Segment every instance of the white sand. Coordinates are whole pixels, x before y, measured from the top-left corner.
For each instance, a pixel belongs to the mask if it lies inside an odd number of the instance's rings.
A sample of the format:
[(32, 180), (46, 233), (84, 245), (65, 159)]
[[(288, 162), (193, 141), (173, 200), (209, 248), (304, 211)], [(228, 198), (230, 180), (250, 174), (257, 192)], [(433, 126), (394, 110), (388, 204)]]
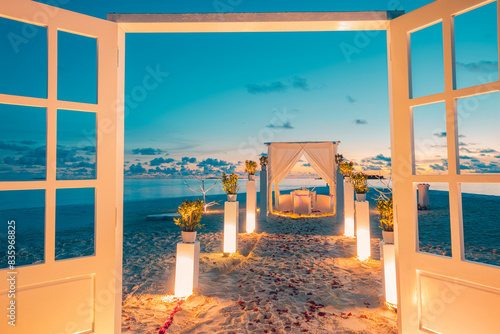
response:
[[(198, 235), (202, 245), (202, 253), (200, 257), (200, 285), (195, 294), (187, 299), (176, 314), (173, 322), (167, 333), (391, 333), (397, 332), (396, 314), (385, 306), (382, 291), (380, 261), (376, 260), (360, 261), (355, 258), (355, 240), (340, 236), (331, 236), (340, 229), (332, 217), (300, 219), (272, 217), (269, 222), (259, 225), (258, 233), (239, 235), (240, 254), (229, 257), (222, 257), (222, 232), (209, 232), (201, 230)], [(174, 293), (173, 279), (175, 267), (174, 248), (179, 239), (179, 233), (164, 234), (157, 232), (151, 236), (150, 231), (145, 230), (129, 238), (125, 246), (123, 324), (123, 333), (157, 333), (158, 329), (168, 318), (177, 302), (163, 298)], [(204, 222), (209, 224), (222, 224), (222, 214), (209, 214), (204, 217)], [(373, 257), (378, 258), (378, 239), (372, 238)], [(147, 226), (151, 231), (156, 230), (154, 226)]]

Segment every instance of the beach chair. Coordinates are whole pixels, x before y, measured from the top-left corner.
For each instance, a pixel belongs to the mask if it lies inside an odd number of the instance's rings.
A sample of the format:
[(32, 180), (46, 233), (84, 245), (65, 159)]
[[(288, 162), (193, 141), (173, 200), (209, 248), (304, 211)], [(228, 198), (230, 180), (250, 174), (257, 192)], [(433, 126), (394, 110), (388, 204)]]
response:
[(317, 195), (316, 201), (316, 205), (315, 210), (320, 212), (323, 213), (330, 213), (333, 211), (332, 202), (332, 198), (328, 195)]
[(283, 212), (292, 211), (292, 196), (289, 194), (285, 194), (287, 195), (280, 195), (279, 197), (278, 210)]

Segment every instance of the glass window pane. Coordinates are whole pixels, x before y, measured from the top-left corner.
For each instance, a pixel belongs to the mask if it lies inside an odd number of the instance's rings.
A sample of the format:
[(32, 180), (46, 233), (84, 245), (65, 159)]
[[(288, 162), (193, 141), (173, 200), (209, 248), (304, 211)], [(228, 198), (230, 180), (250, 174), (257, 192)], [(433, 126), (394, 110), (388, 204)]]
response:
[(497, 4), (497, 2), (494, 2), (454, 17), (455, 37), (455, 55), (456, 77), (456, 88), (458, 89), (477, 85), (495, 81), (499, 79), (498, 70)]
[(450, 210), (449, 205), (449, 187), (447, 183), (430, 183), (428, 184), (417, 184), (417, 191), (418, 227), (418, 238), (419, 242), (418, 251), (421, 252), (450, 257), (452, 256), (451, 245)]
[(500, 266), (500, 184), (479, 184), (461, 183), (462, 201), (462, 211), (465, 259), (471, 261)]
[(12, 105), (0, 104), (0, 181), (20, 181), (45, 180), (46, 176), (46, 112), (45, 108), (28, 107)]
[(95, 251), (94, 243), (95, 237), (95, 188), (79, 188), (75, 189), (56, 189), (56, 238), (55, 259), (57, 260), (94, 255)]
[(457, 102), (458, 130), (460, 153), (460, 174), (483, 173), (500, 173), (500, 132), (498, 129), (500, 122), (500, 94), (497, 92), (460, 99)]
[(58, 100), (88, 103), (97, 104), (97, 39), (65, 32), (59, 30), (58, 35)]
[(0, 17), (0, 93), (4, 94), (43, 98), (47, 98), (48, 74), (47, 28)]
[[(10, 264), (9, 260), (14, 262), (15, 267), (26, 265), (44, 263), (45, 233), (45, 190), (17, 190), (15, 191), (0, 191), (0, 219), (1, 223), (0, 240), (0, 247), (3, 256), (0, 256), (0, 269), (8, 268)], [(15, 256), (15, 258), (9, 258), (9, 256)]]
[(415, 32), (411, 33), (411, 80), (410, 85), (412, 89), (410, 97), (413, 98), (444, 92), (444, 73), (442, 23), (438, 23)]
[(78, 179), (95, 179), (96, 175), (96, 114), (89, 112), (83, 112), (67, 110), (58, 110), (57, 141), (58, 139), (57, 154), (57, 180)]
[(440, 103), (426, 105), (413, 108), (414, 156), (415, 174), (446, 174), (448, 169), (447, 154), (446, 110), (444, 102)]

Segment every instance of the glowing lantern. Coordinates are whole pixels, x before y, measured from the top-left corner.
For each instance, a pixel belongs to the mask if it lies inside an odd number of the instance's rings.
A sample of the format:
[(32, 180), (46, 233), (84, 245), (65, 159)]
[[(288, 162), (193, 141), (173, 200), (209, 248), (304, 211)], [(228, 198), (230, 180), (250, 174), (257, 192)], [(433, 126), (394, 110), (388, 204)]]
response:
[(228, 254), (235, 253), (238, 247), (238, 233), (239, 211), (239, 202), (225, 202), (224, 211), (224, 229), (223, 246), (223, 250), (224, 254)]
[(362, 260), (368, 259), (371, 255), (370, 235), (369, 214), (369, 201), (364, 201), (360, 202), (356, 201), (355, 204), (356, 234), (357, 238), (357, 253), (358, 257)]
[(387, 244), (382, 241), (382, 260), (384, 276), (383, 278), (384, 282), (384, 289), (385, 293), (386, 301), (389, 305), (395, 307), (397, 304), (397, 293), (395, 259), (395, 248), (394, 244)]
[(198, 287), (199, 267), (200, 241), (196, 241), (195, 243), (178, 243), (177, 246), (175, 280), (175, 297), (186, 297), (191, 295), (194, 289)]
[(354, 199), (354, 189), (352, 185), (347, 178), (344, 182), (344, 215), (345, 223), (344, 234), (349, 237), (355, 237), (355, 232)]
[(246, 207), (246, 233), (252, 233), (255, 231), (256, 221), (256, 184), (255, 180), (247, 180)]

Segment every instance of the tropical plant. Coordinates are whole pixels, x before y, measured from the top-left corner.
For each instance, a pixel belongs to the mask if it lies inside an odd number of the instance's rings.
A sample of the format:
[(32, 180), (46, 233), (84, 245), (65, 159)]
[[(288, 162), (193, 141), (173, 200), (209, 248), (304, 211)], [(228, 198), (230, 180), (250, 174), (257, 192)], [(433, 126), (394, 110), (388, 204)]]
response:
[(245, 171), (246, 172), (250, 175), (255, 175), (256, 170), (257, 166), (257, 163), (254, 161), (250, 160), (246, 160), (245, 163), (246, 166)]
[(368, 177), (365, 173), (361, 172), (352, 172), (350, 176), (354, 189), (357, 194), (363, 194), (368, 192), (369, 191), (368, 184), (367, 179), (368, 181)]
[(336, 154), (335, 157), (335, 162), (337, 165), (341, 163), (343, 160), (344, 162), (344, 158), (342, 154)]
[(224, 171), (222, 174), (222, 187), (224, 191), (228, 194), (236, 194), (239, 188), (238, 184), (237, 182), (239, 177), (236, 174), (232, 173), (228, 176)]
[(175, 224), (181, 227), (182, 231), (188, 232), (192, 232), (197, 230), (205, 225), (199, 223), (202, 217), (203, 213), (204, 202), (197, 199), (196, 201), (185, 200), (178, 208), (178, 213), (182, 216), (179, 218), (174, 218)]
[(340, 171), (344, 176), (345, 177), (350, 177), (353, 172), (354, 167), (354, 163), (352, 161), (342, 160), (341, 161), (339, 164), (339, 167)]
[(384, 230), (385, 231), (393, 231), (394, 222), (393, 219), (393, 199), (391, 196), (390, 198), (377, 200), (377, 210), (379, 211), (380, 217), (379, 222), (380, 220), (380, 228)]
[(268, 156), (263, 155), (258, 159), (260, 160), (260, 164), (261, 166), (265, 166), (268, 165), (269, 161), (269, 160)]
[(379, 194), (379, 196), (376, 201), (377, 205), (377, 209), (380, 215), (380, 228), (385, 231), (392, 232), (394, 227), (393, 212), (393, 200), (392, 193), (391, 178), (386, 182), (380, 178), (380, 182), (384, 185), (385, 189), (381, 190), (374, 188)]

